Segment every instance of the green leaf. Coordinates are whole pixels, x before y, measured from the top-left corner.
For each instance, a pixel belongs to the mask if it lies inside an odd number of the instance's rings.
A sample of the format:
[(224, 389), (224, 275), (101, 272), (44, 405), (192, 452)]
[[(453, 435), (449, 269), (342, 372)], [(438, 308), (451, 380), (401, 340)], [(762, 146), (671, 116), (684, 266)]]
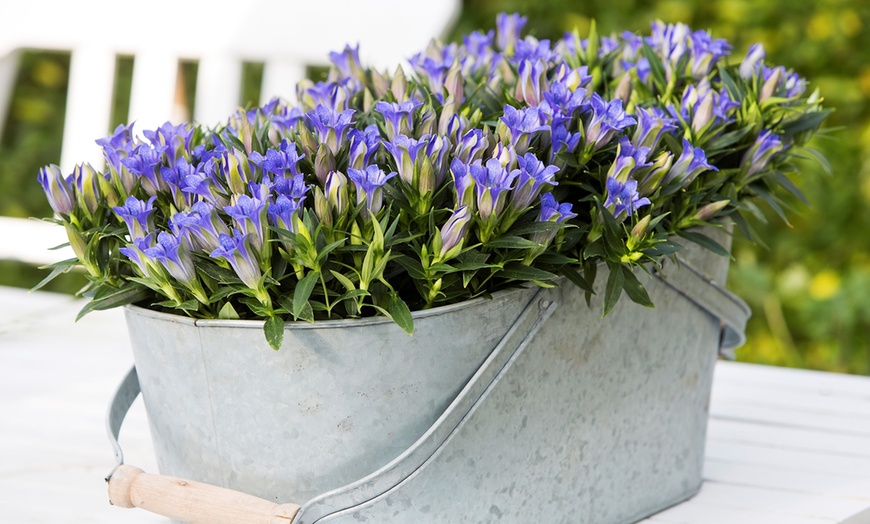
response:
[(669, 241), (664, 241), (655, 243), (651, 248), (642, 250), (645, 255), (652, 257), (665, 256), (679, 251), (684, 248), (679, 244)]
[(229, 284), (235, 284), (242, 283), (241, 279), (236, 274), (233, 270), (221, 267), (209, 261), (202, 259), (195, 260), (195, 267), (208, 277), (219, 282)]
[(302, 279), (298, 282), (294, 291), (292, 309), (292, 313), (295, 319), (300, 318), (305, 305), (306, 305), (321, 273), (315, 271), (311, 271)]
[(693, 231), (678, 231), (677, 233), (680, 237), (684, 238), (721, 256), (730, 257), (730, 252), (713, 239), (701, 233)]
[(352, 299), (356, 299), (360, 297), (370, 296), (370, 292), (366, 290), (358, 289), (352, 289), (340, 296), (335, 302), (341, 302), (345, 300)]
[(531, 249), (537, 247), (539, 244), (530, 240), (517, 236), (502, 236), (486, 243), (484, 247), (491, 248), (525, 249)]
[(513, 235), (517, 236), (542, 232), (548, 232), (557, 231), (564, 228), (566, 224), (547, 221), (543, 222), (539, 221), (535, 221), (515, 228), (511, 228), (509, 232)]
[(76, 322), (86, 314), (92, 311), (110, 309), (138, 302), (152, 295), (150, 291), (138, 285), (129, 285), (94, 299), (87, 303), (77, 315)]
[(623, 285), (623, 289), (632, 301), (646, 307), (655, 307), (644, 287), (634, 274), (630, 267), (623, 266), (621, 267), (624, 279)]
[(414, 330), (414, 322), (409, 308), (405, 302), (396, 294), (392, 294), (390, 300), (388, 307), (391, 317), (403, 330), (412, 335)]
[(165, 300), (154, 304), (162, 307), (182, 310), (185, 311), (196, 311), (199, 307), (199, 303), (196, 299), (192, 299), (179, 304), (178, 304), (173, 300)]
[(803, 114), (799, 117), (782, 125), (782, 131), (789, 136), (806, 130), (815, 129), (831, 114), (832, 110), (827, 109), (825, 110), (815, 111)]
[(264, 333), (267, 341), (272, 348), (276, 351), (280, 349), (284, 335), (284, 321), (279, 317), (273, 316), (268, 318), (267, 318), (264, 324)]
[(544, 281), (553, 280), (557, 278), (556, 274), (537, 268), (532, 267), (519, 263), (511, 263), (497, 273), (499, 277), (525, 281)]
[(352, 291), (356, 289), (355, 284), (345, 275), (334, 270), (330, 270), (330, 272), (348, 291)]
[(39, 267), (42, 269), (52, 268), (51, 273), (30, 290), (35, 291), (40, 289), (60, 275), (70, 271), (79, 264), (78, 258), (72, 258), (45, 266)]
[(561, 273), (570, 281), (575, 285), (587, 293), (594, 294), (594, 291), (590, 283), (571, 266), (566, 266), (561, 269)]
[(240, 317), (235, 309), (231, 303), (227, 301), (218, 313), (218, 319), (239, 319)]
[(795, 197), (806, 205), (810, 205), (809, 201), (800, 189), (782, 172), (775, 172), (774, 177), (778, 184), (785, 189)]
[(612, 311), (619, 299), (623, 289), (624, 281), (624, 275), (620, 264), (608, 264), (609, 269), (609, 273), (605, 289), (603, 317)]

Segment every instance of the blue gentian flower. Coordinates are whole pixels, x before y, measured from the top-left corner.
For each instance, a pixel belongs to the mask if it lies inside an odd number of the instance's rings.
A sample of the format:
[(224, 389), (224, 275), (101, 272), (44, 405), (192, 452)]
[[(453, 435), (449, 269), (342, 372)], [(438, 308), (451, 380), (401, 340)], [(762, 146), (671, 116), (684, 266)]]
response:
[(359, 169), (372, 163), (375, 156), (379, 151), (381, 146), (381, 136), (377, 126), (374, 124), (370, 124), (362, 131), (355, 128), (348, 131), (348, 139), (350, 144), (349, 155), (349, 166)]
[(258, 263), (255, 257), (248, 247), (248, 236), (238, 231), (233, 231), (232, 235), (222, 234), (219, 238), (220, 246), (210, 253), (210, 257), (215, 258), (223, 258), (228, 262), (245, 285), (252, 289), (256, 290), (260, 287), (261, 271)]
[(446, 223), (440, 228), (439, 233), (441, 240), (441, 244), (438, 254), (437, 261), (445, 261), (459, 254), (466, 239), (469, 228), (471, 224), (472, 214), (468, 206), (462, 206), (453, 211)]
[(559, 54), (551, 49), (550, 41), (546, 39), (542, 40), (538, 40), (530, 36), (516, 42), (513, 55), (510, 59), (514, 64), (518, 64), (524, 60), (529, 60), (533, 62), (540, 60), (546, 63), (552, 62), (558, 58)]
[(380, 101), (375, 104), (375, 111), (384, 116), (386, 127), (387, 136), (390, 141), (398, 135), (411, 135), (414, 128), (414, 114), (423, 104), (415, 100), (409, 100), (401, 103), (393, 103)]
[(189, 150), (190, 141), (195, 130), (187, 124), (180, 124), (176, 126), (167, 121), (154, 131), (144, 130), (143, 134), (151, 143), (154, 147), (165, 146), (164, 151), (167, 157), (168, 162), (171, 166)]
[(291, 131), (296, 131), (298, 128), (298, 124), (304, 120), (304, 112), (301, 107), (295, 106), (291, 108), (283, 105), (280, 105), (275, 114), (272, 116), (271, 121), (272, 125), (280, 132), (285, 135)]
[(551, 150), (550, 163), (557, 163), (557, 158), (558, 154), (563, 152), (572, 153), (576, 150), (582, 138), (582, 133), (578, 132), (570, 133), (567, 127), (571, 120), (570, 118), (553, 116), (551, 139)]
[(329, 61), (338, 69), (341, 77), (351, 79), (359, 86), (365, 80), (364, 75), (364, 69), (361, 64), (359, 56), (359, 45), (352, 47), (347, 44), (342, 52), (329, 52)]
[(147, 236), (153, 228), (151, 217), (154, 211), (153, 203), (157, 199), (153, 195), (147, 202), (139, 200), (133, 196), (129, 196), (122, 206), (112, 207), (115, 212), (125, 223), (132, 239), (143, 238)]
[(554, 82), (549, 85), (549, 90), (543, 94), (546, 106), (552, 113), (564, 116), (572, 116), (576, 110), (585, 111), (585, 108), (589, 106), (586, 95), (586, 89), (579, 87), (573, 91), (568, 88), (564, 82)]
[(179, 237), (165, 231), (158, 234), (156, 244), (143, 250), (146, 256), (161, 263), (166, 270), (177, 280), (189, 288), (197, 288), (198, 286), (195, 268), (189, 251)]
[(511, 144), (519, 155), (523, 154), (528, 150), (529, 144), (535, 133), (549, 130), (549, 127), (542, 124), (539, 110), (534, 107), (530, 107), (522, 109), (517, 109), (507, 104), (504, 108), (503, 116), (498, 119), (502, 125), (497, 126), (501, 138)]
[(635, 111), (638, 122), (631, 141), (636, 148), (645, 147), (652, 151), (657, 149), (661, 138), (665, 133), (669, 133), (677, 129), (674, 119), (668, 117), (664, 111), (656, 107), (652, 107), (648, 109), (637, 107)]
[(191, 243), (198, 249), (208, 252), (220, 246), (219, 239), (221, 235), (230, 235), (229, 228), (218, 215), (217, 211), (212, 203), (201, 201), (193, 204), (189, 210), (177, 213), (170, 218), (170, 226), (176, 235), (184, 234), (187, 238), (191, 238)]
[(142, 178), (142, 188), (151, 196), (156, 195), (158, 191), (165, 191), (167, 188), (165, 183), (162, 179), (160, 168), (162, 164), (162, 157), (167, 148), (166, 144), (157, 146), (146, 144), (141, 144), (135, 149), (131, 155), (120, 160), (121, 164), (125, 167), (132, 173)]
[(49, 203), (53, 210), (62, 215), (71, 215), (75, 209), (74, 183), (73, 176), (64, 177), (61, 172), (59, 166), (51, 164), (40, 169), (37, 178), (45, 193)]
[(259, 252), (264, 249), (265, 237), (265, 231), (264, 224), (266, 213), (266, 202), (246, 195), (238, 195), (233, 197), (234, 205), (225, 206), (224, 210), (233, 220), (236, 226), (236, 229), (249, 238), (253, 247)]
[(753, 43), (750, 47), (739, 68), (739, 75), (744, 79), (750, 79), (755, 76), (756, 72), (760, 70), (761, 63), (766, 58), (766, 52), (762, 43)]
[(257, 152), (251, 153), (248, 158), (253, 164), (261, 167), (264, 172), (290, 178), (294, 177), (298, 174), (297, 167), (297, 163), (306, 155), (298, 153), (295, 143), (287, 141), (285, 138), (281, 142), (278, 150), (272, 149), (267, 149), (265, 158)]
[(420, 151), (424, 151), (429, 142), (423, 136), (419, 141), (404, 135), (397, 135), (392, 141), (383, 141), (383, 145), (391, 154), (396, 162), (397, 170), (402, 180), (408, 184), (414, 184), (414, 168)]
[(607, 174), (608, 178), (613, 178), (623, 183), (630, 178), (636, 170), (640, 170), (652, 166), (652, 163), (646, 160), (651, 150), (647, 147), (643, 147), (635, 148), (626, 136), (620, 139), (617, 151), (617, 156), (615, 160)]
[(471, 164), (468, 169), (471, 177), (475, 182), (478, 213), (483, 220), (487, 220), (492, 216), (497, 216), (504, 206), (507, 193), (512, 187), (514, 181), (521, 172), (517, 169), (510, 171), (496, 158), (491, 158), (483, 165)]
[(620, 99), (607, 102), (600, 97), (597, 93), (593, 93), (590, 101), (592, 109), (592, 116), (585, 128), (585, 142), (592, 145), (594, 151), (608, 144), (615, 133), (636, 123), (635, 119), (625, 113)]
[(270, 223), (274, 226), (291, 232), (295, 232), (294, 218), (302, 208), (302, 201), (293, 199), (281, 194), (276, 197), (274, 201), (267, 207), (267, 215)]
[(147, 277), (159, 279), (160, 273), (160, 269), (151, 258), (146, 255), (144, 251), (152, 246), (153, 238), (150, 234), (145, 237), (132, 239), (132, 243), (128, 244), (124, 247), (119, 248), (119, 252), (133, 262), (142, 274)]
[(464, 163), (469, 164), (477, 160), (481, 160), (485, 152), (489, 147), (489, 142), (486, 138), (482, 130), (476, 128), (468, 131), (463, 135), (455, 147), (455, 157)]
[(746, 151), (741, 162), (741, 168), (745, 170), (745, 177), (750, 177), (764, 170), (773, 156), (784, 149), (784, 147), (779, 137), (769, 129), (761, 132), (756, 139), (755, 143)]
[(723, 39), (714, 39), (707, 31), (699, 30), (692, 33), (691, 38), (691, 52), (692, 56), (691, 71), (692, 76), (697, 79), (704, 77), (717, 65), (720, 60), (730, 54), (731, 46)]
[(532, 153), (526, 153), (525, 155), (518, 157), (519, 172), (516, 185), (511, 194), (510, 204), (511, 209), (519, 213), (523, 212), (532, 204), (547, 185), (552, 186), (559, 185), (555, 180), (555, 174), (559, 171), (559, 167), (552, 165), (547, 166)]
[(547, 66), (543, 61), (524, 60), (520, 62), (518, 69), (518, 79), (515, 91), (515, 96), (518, 101), (523, 102), (531, 106), (538, 106), (543, 100), (543, 93), (547, 91), (547, 80), (546, 76)]
[(504, 13), (499, 13), (496, 18), (496, 44), (499, 50), (511, 54), (516, 44), (520, 39), (522, 30), (525, 26), (528, 20), (527, 18), (517, 13), (510, 14)]
[(364, 201), (366, 202), (366, 211), (372, 216), (376, 215), (382, 206), (382, 188), (386, 183), (390, 179), (397, 175), (397, 172), (385, 173), (378, 165), (371, 165), (362, 170), (348, 168), (348, 176), (355, 186), (358, 203)]
[(353, 124), (353, 115), (356, 110), (349, 109), (340, 113), (326, 106), (319, 104), (316, 108), (306, 114), (306, 121), (309, 127), (314, 129), (320, 142), (326, 144), (333, 154), (337, 154), (339, 150), (345, 141), (348, 128)]
[[(474, 206), (475, 202), (474, 193), (474, 180), (470, 174), (469, 165), (463, 162), (458, 158), (454, 158), (450, 165), (450, 170), (454, 183), (456, 207), (466, 206), (470, 209)], [(481, 161), (477, 160), (475, 162), (479, 163)]]
[(700, 147), (693, 147), (685, 137), (683, 140), (683, 149), (680, 156), (666, 176), (664, 181), (667, 183), (677, 182), (682, 188), (688, 186), (701, 172), (709, 170), (718, 171), (716, 167), (707, 162), (705, 151)]
[(607, 178), (606, 184), (607, 196), (604, 205), (613, 215), (617, 219), (633, 216), (638, 208), (651, 204), (650, 199), (643, 197), (642, 199), (637, 192), (638, 181), (631, 179), (623, 183), (613, 178)]
[[(538, 222), (545, 222), (562, 223), (577, 216), (577, 214), (572, 212), (572, 203), (558, 203), (552, 193), (547, 192), (540, 195), (540, 199), (541, 205), (538, 218)], [(557, 231), (539, 231), (532, 235), (531, 240), (545, 247), (549, 245), (555, 237)], [(539, 253), (529, 253), (526, 259), (531, 259)]]

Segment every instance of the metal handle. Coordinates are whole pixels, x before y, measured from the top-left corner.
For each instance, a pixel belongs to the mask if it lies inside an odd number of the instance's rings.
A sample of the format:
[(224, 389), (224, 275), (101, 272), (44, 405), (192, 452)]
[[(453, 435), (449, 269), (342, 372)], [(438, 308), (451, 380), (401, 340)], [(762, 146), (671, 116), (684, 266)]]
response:
[(663, 269), (653, 273), (659, 280), (707, 313), (720, 321), (722, 331), (720, 342), (719, 355), (730, 360), (735, 360), (734, 350), (746, 342), (745, 329), (746, 324), (751, 314), (751, 309), (744, 301), (724, 287), (689, 264), (685, 260), (678, 256), (679, 267), (688, 271), (681, 271), (679, 279), (668, 279)]
[(106, 422), (109, 438), (114, 448), (117, 465), (107, 477), (109, 500), (111, 504), (125, 508), (138, 507), (169, 518), (195, 524), (287, 524), (292, 521), (301, 506), (294, 504), (279, 504), (237, 491), (199, 482), (161, 475), (149, 474), (138, 468), (124, 464), (123, 452), (118, 439), (123, 420), (140, 391), (137, 372), (134, 366), (124, 379), (116, 392), (109, 409)]

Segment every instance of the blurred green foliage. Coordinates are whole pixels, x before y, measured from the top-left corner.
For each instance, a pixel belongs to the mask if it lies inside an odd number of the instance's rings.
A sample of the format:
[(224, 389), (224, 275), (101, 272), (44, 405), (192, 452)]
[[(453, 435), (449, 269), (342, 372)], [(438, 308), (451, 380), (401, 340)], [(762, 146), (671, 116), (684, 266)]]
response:
[(708, 29), (733, 43), (733, 60), (740, 61), (751, 43), (762, 42), (767, 50), (767, 63), (786, 65), (809, 79), (811, 88), (819, 87), (828, 107), (837, 109), (826, 124), (830, 132), (814, 144), (830, 159), (832, 176), (826, 176), (818, 162), (807, 161), (797, 182), (811, 201), (811, 207), (797, 205), (790, 215), (790, 226), (773, 216), (768, 224), (757, 224), (767, 248), (736, 239), (729, 286), (751, 304), (754, 314), (748, 329), (748, 344), (737, 353), (740, 360), (866, 374), (870, 373), (870, 234), (870, 145), (870, 3), (841, 0), (798, 2), (791, 0), (521, 0), (466, 0), (463, 15), (454, 32), (454, 38), (476, 28), (490, 28), (498, 11), (520, 12), (529, 17), (528, 30), (540, 38), (557, 38), (576, 26), (584, 36), (595, 19), (600, 34), (627, 31), (648, 33), (650, 21), (683, 22), (696, 29)]
[[(520, 12), (529, 17), (528, 30), (540, 38), (557, 38), (576, 26), (584, 36), (595, 19), (600, 34), (627, 31), (648, 32), (650, 21), (684, 22), (697, 29), (706, 29), (734, 44), (733, 59), (739, 61), (751, 43), (762, 42), (767, 50), (769, 63), (786, 65), (809, 79), (811, 88), (819, 87), (828, 106), (837, 110), (826, 122), (830, 132), (814, 145), (830, 159), (832, 176), (826, 176), (817, 161), (807, 161), (797, 182), (813, 204), (796, 206), (787, 225), (773, 215), (769, 223), (756, 225), (767, 247), (751, 245), (737, 237), (729, 286), (751, 304), (754, 314), (748, 329), (748, 344), (738, 352), (739, 360), (866, 374), (870, 374), (870, 236), (866, 232), (870, 222), (870, 1), (820, 0), (811, 3), (784, 0), (465, 0), (464, 12), (452, 34), (453, 40), (473, 29), (492, 28), (498, 11)], [(34, 178), (39, 167), (59, 159), (69, 55), (25, 52), (0, 150), (0, 214), (16, 216), (46, 216), (50, 211)], [(132, 60), (120, 58), (112, 125), (123, 122)], [(4, 264), (0, 271), (0, 284), (32, 286), (40, 276)], [(244, 94), (246, 100), (256, 97), (261, 67), (252, 63)], [(187, 66), (186, 91), (192, 92), (195, 67)], [(74, 278), (65, 288), (74, 290), (78, 282)]]

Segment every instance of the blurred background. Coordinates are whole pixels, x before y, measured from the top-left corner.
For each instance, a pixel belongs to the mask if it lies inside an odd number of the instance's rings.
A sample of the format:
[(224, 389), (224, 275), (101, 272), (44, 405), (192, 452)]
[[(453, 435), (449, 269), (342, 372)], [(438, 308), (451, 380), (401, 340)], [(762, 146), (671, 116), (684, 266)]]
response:
[[(812, 2), (772, 0), (465, 0), (459, 19), (447, 38), (455, 41), (471, 30), (492, 28), (498, 11), (519, 12), (530, 18), (526, 29), (540, 38), (558, 38), (576, 26), (584, 37), (594, 19), (600, 34), (628, 31), (648, 33), (651, 20), (688, 23), (693, 29), (707, 29), (733, 44), (732, 60), (740, 61), (751, 43), (762, 42), (767, 50), (767, 63), (786, 65), (809, 79), (811, 88), (819, 87), (828, 107), (837, 109), (825, 124), (829, 131), (812, 145), (828, 156), (831, 175), (817, 161), (804, 161), (801, 177), (796, 181), (813, 205), (795, 205), (788, 225), (771, 213), (769, 223), (756, 225), (767, 246), (751, 245), (737, 238), (729, 286), (751, 304), (754, 314), (748, 329), (748, 343), (738, 352), (738, 360), (870, 375), (870, 102), (870, 2), (859, 0), (819, 0)], [(35, 177), (40, 166), (59, 162), (70, 54), (29, 51), (23, 54), (0, 146), (0, 216), (44, 217), (51, 213)], [(133, 58), (120, 56), (118, 62), (111, 126), (126, 122)], [(0, 261), (0, 285), (32, 287), (47, 273), (21, 264)], [(247, 63), (243, 71), (244, 87), (240, 104), (257, 104), (263, 64)], [(196, 63), (181, 63), (182, 81), (178, 94), (193, 106)], [(50, 286), (55, 291), (74, 292), (85, 283), (82, 275), (67, 275)], [(308, 71), (313, 79), (324, 72), (314, 67)]]

